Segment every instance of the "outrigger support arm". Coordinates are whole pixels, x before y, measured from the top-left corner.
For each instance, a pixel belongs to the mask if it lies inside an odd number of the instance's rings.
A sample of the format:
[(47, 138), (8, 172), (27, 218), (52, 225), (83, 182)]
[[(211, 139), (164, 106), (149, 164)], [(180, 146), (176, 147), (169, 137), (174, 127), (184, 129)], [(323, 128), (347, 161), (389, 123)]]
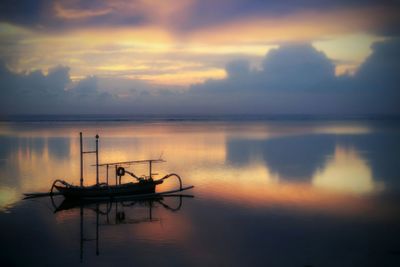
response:
[(181, 191), (183, 187), (182, 186), (182, 181), (179, 175), (175, 174), (176, 173), (172, 173), (170, 174), (169, 174), (158, 180), (156, 181), (161, 181), (169, 178), (173, 176), (175, 176), (179, 181), (180, 189)]
[(63, 185), (67, 187), (71, 187), (72, 185), (67, 182), (66, 181), (57, 179), (57, 180), (54, 181), (50, 190), (50, 195), (53, 195), (54, 194), (53, 191), (54, 188), (57, 183), (61, 183)]

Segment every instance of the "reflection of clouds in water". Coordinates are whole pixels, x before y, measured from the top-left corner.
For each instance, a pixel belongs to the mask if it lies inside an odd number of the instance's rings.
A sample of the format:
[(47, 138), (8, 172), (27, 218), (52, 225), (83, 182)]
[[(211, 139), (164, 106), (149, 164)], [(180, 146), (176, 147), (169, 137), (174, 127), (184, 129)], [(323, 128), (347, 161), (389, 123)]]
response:
[(214, 168), (203, 169), (203, 172), (199, 172), (195, 175), (199, 175), (201, 177), (215, 177), (215, 179), (222, 183), (227, 182), (232, 183), (233, 181), (236, 185), (240, 185), (242, 187), (252, 187), (260, 185), (266, 185), (271, 182), (275, 182), (279, 181), (279, 176), (275, 173), (271, 172), (267, 166), (263, 162), (259, 161), (254, 161), (250, 164), (246, 165), (240, 167), (231, 165), (226, 165), (226, 167)]
[[(185, 177), (190, 175), (193, 164), (200, 161), (204, 166), (216, 162), (222, 163), (225, 159), (224, 134), (220, 132), (201, 132), (186, 126), (182, 132), (182, 127), (172, 127), (168, 125), (156, 125), (152, 127), (144, 125), (136, 126), (134, 133), (131, 128), (125, 129), (120, 126), (101, 135), (100, 142), (100, 162), (107, 162), (126, 161), (136, 159), (156, 158), (163, 154), (168, 163), (155, 165), (155, 170), (160, 176), (172, 172), (178, 172)], [(16, 131), (16, 135), (21, 134), (20, 137), (4, 138), (0, 139), (1, 144), (8, 144), (0, 148), (0, 156), (4, 155), (4, 165), (0, 169), (1, 185), (11, 188), (16, 191), (19, 196), (24, 192), (47, 191), (54, 179), (63, 179), (75, 184), (79, 184), (79, 151), (78, 126), (64, 128), (64, 136), (56, 129), (53, 137), (47, 127), (36, 127), (32, 132), (43, 130), (44, 136), (40, 138), (40, 134), (29, 137), (30, 129), (25, 129), (26, 135)], [(84, 184), (89, 185), (95, 183), (95, 168), (89, 165), (94, 164), (94, 155), (89, 155), (84, 157)], [(84, 143), (84, 150), (94, 150), (93, 128), (90, 133), (85, 134)], [(140, 175), (148, 173), (147, 165), (134, 166), (135, 172)], [(100, 180), (105, 181), (106, 169), (100, 167)], [(114, 183), (114, 170), (110, 170), (110, 183)], [(132, 181), (127, 176), (124, 181)], [(69, 135), (74, 129), (75, 135)], [(176, 186), (174, 182), (169, 186)]]
[(320, 134), (332, 134), (341, 135), (360, 134), (367, 134), (372, 132), (372, 131), (369, 126), (359, 125), (348, 125), (344, 124), (340, 125), (334, 124), (336, 125), (330, 125), (318, 126), (313, 129), (314, 132)]
[(337, 145), (333, 157), (328, 160), (323, 168), (316, 171), (312, 179), (312, 183), (314, 186), (342, 192), (359, 194), (372, 192), (376, 190), (382, 189), (382, 185), (374, 182), (371, 169), (367, 162), (352, 148), (347, 149)]
[(314, 213), (327, 214), (334, 216), (359, 216), (366, 217), (370, 216), (374, 217), (383, 215), (381, 214), (393, 212), (389, 209), (381, 209), (379, 203), (376, 203), (367, 197), (360, 197), (359, 192), (349, 194), (349, 191), (329, 190), (325, 188), (316, 186), (308, 181), (290, 180), (284, 179), (277, 173), (272, 172), (264, 163), (263, 160), (252, 164), (240, 166), (230, 165), (204, 169), (201, 171), (193, 172), (192, 180), (195, 185), (195, 193), (197, 197), (214, 201), (216, 203), (222, 202), (227, 203), (232, 206), (252, 209), (277, 208), (281, 210), (287, 210), (298, 211), (302, 213)]
[[(155, 166), (154, 171), (159, 173), (158, 177), (167, 173), (176, 172), (184, 179), (185, 183), (196, 185), (196, 191), (207, 196), (214, 194), (219, 198), (231, 199), (236, 198), (258, 199), (271, 198), (280, 203), (298, 202), (307, 203), (321, 202), (323, 198), (327, 198), (325, 204), (332, 199), (324, 194), (344, 195), (353, 192), (352, 197), (379, 189), (378, 178), (384, 179), (386, 189), (392, 189), (396, 181), (391, 182), (388, 178), (395, 176), (398, 147), (397, 134), (368, 132), (372, 127), (350, 122), (338, 123), (297, 122), (268, 124), (264, 123), (229, 123), (215, 124), (206, 122), (190, 124), (174, 123), (135, 124), (129, 123), (107, 124), (98, 132), (99, 124), (87, 124), (85, 130), (84, 146), (87, 151), (94, 148), (94, 133), (100, 132), (100, 162), (110, 162), (149, 158), (158, 158), (161, 153), (168, 163)], [(79, 184), (79, 144), (78, 133), (82, 124), (78, 123), (55, 128), (53, 133), (46, 124), (39, 127), (20, 126), (10, 137), (6, 136), (1, 138), (0, 158), (7, 158), (7, 163), (0, 167), (1, 185), (15, 189), (20, 196), (23, 192), (46, 191), (55, 178), (65, 179), (75, 184)], [(85, 156), (84, 181), (86, 185), (95, 183), (95, 168), (89, 165), (94, 163), (94, 156)], [(131, 167), (137, 175), (148, 174), (147, 165)], [(160, 190), (176, 187), (176, 181), (172, 180), (160, 186)], [(106, 173), (104, 168), (100, 168), (100, 180), (105, 181)], [(114, 170), (110, 170), (110, 183), (114, 183)], [(319, 131), (328, 131), (336, 134), (315, 134)], [(274, 138), (261, 139), (272, 132)], [(124, 177), (124, 182), (131, 181), (129, 177)], [(327, 161), (327, 155), (335, 155)], [(341, 147), (352, 147), (346, 150)]]
[(28, 191), (44, 191), (48, 190), (51, 184), (54, 179), (65, 179), (72, 176), (78, 177), (79, 169), (78, 160), (71, 160), (70, 154), (72, 150), (70, 148), (71, 144), (68, 138), (63, 138), (51, 139), (45, 138), (40, 142), (32, 142), (28, 139), (20, 139), (16, 148), (9, 156), (12, 161), (8, 168), (11, 170), (15, 171), (15, 181), (13, 185), (17, 187), (21, 194)]
[(232, 139), (227, 141), (227, 154), (229, 162), (234, 165), (243, 166), (251, 163), (252, 157), (255, 154), (260, 156), (271, 171), (278, 174), (282, 179), (294, 181), (308, 181), (316, 169), (323, 165), (325, 156), (331, 154), (334, 149), (335, 136), (326, 135), (300, 135), (298, 136), (286, 136), (282, 138), (277, 138), (262, 140)]

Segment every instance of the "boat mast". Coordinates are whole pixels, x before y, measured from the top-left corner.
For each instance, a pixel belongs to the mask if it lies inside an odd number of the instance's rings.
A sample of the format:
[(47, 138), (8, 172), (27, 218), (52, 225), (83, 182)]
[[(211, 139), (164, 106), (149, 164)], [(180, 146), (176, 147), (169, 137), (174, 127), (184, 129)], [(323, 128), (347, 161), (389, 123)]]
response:
[(80, 186), (83, 187), (83, 154), (88, 153), (95, 153), (96, 155), (96, 185), (99, 185), (99, 168), (98, 149), (98, 141), (99, 137), (98, 133), (95, 137), (96, 139), (96, 150), (94, 151), (83, 151), (83, 147), (82, 132), (80, 132), (80, 177)]
[(99, 185), (99, 168), (98, 153), (98, 142), (99, 136), (100, 135), (96, 134), (96, 185)]
[(82, 132), (80, 132), (80, 185), (82, 188), (83, 184), (83, 145), (82, 136)]
[(149, 179), (152, 179), (152, 160), (149, 160)]

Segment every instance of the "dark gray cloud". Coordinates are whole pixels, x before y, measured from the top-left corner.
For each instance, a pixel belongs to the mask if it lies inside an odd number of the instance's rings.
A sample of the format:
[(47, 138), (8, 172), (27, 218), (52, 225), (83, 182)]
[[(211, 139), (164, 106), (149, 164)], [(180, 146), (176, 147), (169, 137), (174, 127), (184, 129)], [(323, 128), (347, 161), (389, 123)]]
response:
[(84, 112), (88, 110), (93, 111), (98, 103), (103, 104), (113, 97), (105, 92), (98, 92), (96, 77), (88, 77), (78, 82), (68, 89), (72, 83), (69, 73), (69, 67), (59, 66), (49, 69), (47, 76), (41, 71), (37, 70), (29, 73), (14, 73), (7, 69), (6, 65), (1, 63), (0, 72), (0, 91), (1, 105), (0, 110), (2, 114), (11, 114), (15, 113), (20, 114), (26, 114), (33, 113), (37, 114), (58, 113), (69, 113)]
[(261, 77), (265, 78), (265, 83), (268, 84), (275, 89), (291, 89), (295, 90), (302, 89), (315, 89), (313, 88), (321, 89), (325, 84), (330, 83), (335, 77), (333, 63), (327, 58), (325, 54), (316, 50), (309, 44), (291, 44), (289, 45), (284, 45), (277, 49), (272, 50), (265, 58), (263, 62), (263, 70), (260, 74)]
[(0, 22), (6, 22), (38, 29), (43, 30), (54, 30), (68, 28), (87, 26), (99, 26), (106, 25), (110, 26), (127, 25), (139, 25), (151, 21), (141, 14), (137, 14), (129, 16), (122, 16), (115, 10), (105, 14), (97, 16), (90, 16), (76, 20), (69, 20), (58, 16), (57, 13), (56, 6), (59, 5), (67, 9), (77, 11), (93, 11), (110, 8), (110, 2), (98, 0), (96, 1), (84, 1), (80, 0), (72, 1), (64, 1), (60, 0), (56, 1), (48, 0), (24, 0), (18, 1), (8, 0), (0, 1)]
[(250, 72), (250, 66), (248, 61), (244, 60), (236, 60), (229, 62), (226, 66), (226, 71), (229, 78), (233, 80), (241, 80), (247, 78)]
[(0, 21), (12, 22), (13, 23), (28, 25), (34, 25), (42, 23), (46, 21), (46, 14), (53, 1), (49, 0), (27, 0), (17, 1), (9, 0), (5, 0), (0, 2)]
[(397, 104), (399, 97), (398, 85), (400, 81), (397, 54), (400, 48), (399, 39), (393, 39), (374, 44), (373, 52), (361, 66), (355, 76), (342, 75), (338, 77), (334, 75), (334, 64), (326, 55), (318, 51), (309, 44), (285, 45), (268, 53), (263, 62), (263, 70), (249, 70), (245, 62), (227, 64), (228, 77), (223, 80), (210, 80), (204, 83), (193, 86), (193, 93), (199, 100), (204, 94), (212, 98), (215, 106), (226, 108), (230, 105), (232, 111), (248, 113), (341, 113), (345, 114), (350, 113), (364, 114), (369, 113), (399, 113), (400, 109)]
[(123, 80), (109, 80), (90, 76), (76, 83), (71, 83), (68, 67), (59, 66), (49, 70), (46, 76), (41, 71), (19, 74), (12, 73), (3, 65), (0, 69), (0, 79), (1, 113), (8, 113), (147, 113), (191, 114), (195, 113), (208, 114), (216, 113), (231, 114), (275, 114), (279, 113), (306, 114), (400, 114), (399, 100), (400, 68), (397, 54), (400, 48), (400, 39), (390, 39), (373, 45), (373, 52), (360, 67), (354, 76), (334, 76), (334, 64), (326, 55), (308, 44), (284, 45), (269, 52), (264, 59), (261, 70), (250, 69), (248, 62), (242, 59), (226, 64), (227, 78), (220, 80), (210, 80), (192, 86), (186, 93), (152, 87), (143, 82)]
[(273, 49), (267, 54), (262, 63), (262, 70), (250, 70), (248, 62), (244, 60), (234, 61), (227, 64), (226, 69), (228, 75), (225, 80), (210, 80), (202, 84), (193, 86), (194, 90), (201, 90), (214, 92), (221, 91), (225, 91), (241, 93), (244, 92), (251, 93), (262, 92), (260, 93), (269, 92), (309, 91), (326, 89), (333, 86), (336, 80), (335, 73), (335, 67), (331, 60), (327, 58), (325, 54), (318, 51), (309, 44), (291, 44), (287, 45), (283, 45), (278, 49)]
[(375, 43), (372, 47), (373, 52), (360, 67), (356, 75), (357, 82), (361, 84), (361, 86), (376, 90), (380, 90), (382, 88), (398, 91), (400, 78), (400, 59), (399, 55), (400, 49), (400, 37), (386, 42)]
[(1, 64), (0, 71), (0, 80), (2, 81), (0, 84), (1, 108), (2, 112), (13, 113), (32, 112), (34, 108), (37, 112), (45, 112), (54, 108), (56, 103), (62, 101), (65, 96), (64, 87), (70, 82), (69, 71), (68, 67), (59, 66), (49, 70), (48, 75), (44, 75), (41, 71), (35, 71), (24, 74), (17, 74), (13, 73), (6, 68), (5, 64)]

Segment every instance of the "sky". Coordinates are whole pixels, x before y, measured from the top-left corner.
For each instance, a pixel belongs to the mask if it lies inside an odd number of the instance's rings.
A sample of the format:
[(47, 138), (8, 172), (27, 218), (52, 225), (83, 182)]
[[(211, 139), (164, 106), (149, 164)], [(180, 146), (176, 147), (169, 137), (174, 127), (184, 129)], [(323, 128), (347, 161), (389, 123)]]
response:
[(29, 0), (15, 1), (3, 0), (0, 5), (0, 113), (5, 114), (73, 114), (77, 113), (150, 114), (400, 114), (398, 85), (400, 81), (399, 49), (400, 45), (400, 1), (344, 0), (333, 1), (315, 0), (263, 1), (229, 0), (181, 0), (87, 1), (71, 0), (67, 1)]

